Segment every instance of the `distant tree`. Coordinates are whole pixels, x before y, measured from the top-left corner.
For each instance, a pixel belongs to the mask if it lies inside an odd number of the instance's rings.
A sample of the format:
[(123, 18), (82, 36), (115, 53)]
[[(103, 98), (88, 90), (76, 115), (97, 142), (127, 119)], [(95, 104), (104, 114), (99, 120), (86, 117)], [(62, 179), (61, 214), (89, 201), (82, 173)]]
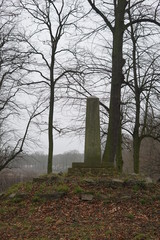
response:
[(140, 172), (144, 173), (149, 176), (153, 178), (155, 180), (159, 180), (160, 178), (160, 142), (149, 137), (144, 139), (143, 139), (141, 144), (140, 157)]
[[(152, 118), (156, 118), (159, 107), (159, 99), (157, 98), (159, 90), (159, 69), (158, 64), (160, 56), (160, 46), (156, 38), (160, 33), (155, 26), (143, 26), (140, 22), (136, 22), (138, 23), (131, 24), (128, 30), (129, 37), (130, 39), (128, 43), (132, 50), (131, 52), (126, 53), (129, 65), (127, 72), (128, 72), (126, 82), (124, 81), (127, 85), (126, 89), (129, 87), (131, 91), (128, 97), (128, 103), (126, 103), (128, 108), (127, 112), (128, 112), (129, 119), (128, 119), (132, 127), (128, 128), (128, 132), (132, 134), (133, 140), (133, 152), (134, 168), (134, 172), (139, 173), (139, 162), (141, 141), (146, 137), (152, 137), (158, 139), (159, 138), (158, 134), (155, 135), (155, 123), (154, 126), (149, 123), (150, 116), (152, 115)], [(128, 11), (129, 19), (130, 23), (132, 23), (132, 11), (138, 10), (130, 7)], [(147, 32), (146, 36), (143, 32)], [(159, 132), (157, 127), (157, 134)], [(154, 129), (154, 134), (153, 131), (153, 127)], [(127, 100), (127, 96), (125, 99)]]
[(60, 172), (60, 171), (64, 172), (62, 171), (67, 171), (69, 167), (72, 167), (72, 163), (75, 162), (83, 162), (84, 158), (84, 155), (75, 150), (71, 151), (65, 152), (63, 154), (59, 154), (54, 156), (54, 164), (53, 171)]
[(27, 111), (29, 116), (28, 121), (25, 128), (23, 135), (16, 140), (16, 142), (13, 147), (10, 143), (10, 145), (7, 145), (8, 142), (4, 144), (4, 146), (0, 148), (0, 171), (9, 166), (10, 163), (21, 153), (22, 153), (25, 142), (26, 142), (29, 129), (30, 126), (33, 120), (34, 119), (38, 116), (42, 114), (46, 109), (41, 109), (41, 103), (39, 104), (35, 105), (32, 110), (32, 112), (31, 113), (28, 109)]

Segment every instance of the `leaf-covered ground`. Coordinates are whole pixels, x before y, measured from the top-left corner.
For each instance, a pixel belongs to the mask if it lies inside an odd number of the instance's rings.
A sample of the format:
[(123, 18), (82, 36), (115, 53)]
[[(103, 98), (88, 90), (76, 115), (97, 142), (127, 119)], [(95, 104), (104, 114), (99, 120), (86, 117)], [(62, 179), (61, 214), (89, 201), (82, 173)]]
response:
[(4, 195), (0, 197), (0, 240), (18, 240), (22, 239), (33, 240), (45, 240), (49, 239), (58, 240), (136, 240), (150, 239), (160, 240), (160, 184), (146, 184), (142, 181), (134, 181), (130, 180), (120, 181), (103, 178), (93, 177), (62, 177), (54, 176), (41, 178), (34, 182), (22, 183), (14, 186)]

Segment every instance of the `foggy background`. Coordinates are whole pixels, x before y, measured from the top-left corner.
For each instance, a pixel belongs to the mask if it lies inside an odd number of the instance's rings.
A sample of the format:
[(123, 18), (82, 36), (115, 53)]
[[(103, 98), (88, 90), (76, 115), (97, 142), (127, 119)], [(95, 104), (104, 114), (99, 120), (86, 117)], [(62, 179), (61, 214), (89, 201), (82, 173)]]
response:
[[(73, 162), (83, 161), (85, 124), (86, 98), (92, 95), (99, 97), (100, 101), (101, 134), (102, 152), (106, 141), (108, 122), (108, 113), (105, 109), (109, 107), (110, 95), (111, 72), (112, 62), (112, 37), (109, 31), (104, 25), (101, 18), (92, 12), (86, 18), (82, 18), (83, 14), (87, 14), (90, 10), (89, 4), (81, 0), (77, 10), (72, 16), (70, 22), (77, 16), (80, 21), (68, 27), (60, 40), (57, 51), (59, 53), (56, 64), (55, 73), (56, 77), (67, 69), (78, 70), (83, 70), (83, 74), (75, 75), (65, 75), (57, 84), (55, 91), (55, 95), (54, 118), (53, 123), (54, 127), (53, 166), (53, 172), (66, 172)], [(1, 93), (2, 101), (8, 94), (11, 86), (12, 100), (6, 112), (7, 120), (1, 129), (1, 131), (6, 134), (0, 144), (6, 151), (11, 152), (24, 134), (28, 121), (34, 111), (39, 112), (45, 109), (41, 114), (32, 119), (23, 148), (23, 152), (11, 162), (6, 169), (0, 172), (0, 185), (1, 191), (3, 190), (14, 182), (25, 181), (40, 174), (46, 173), (48, 146), (48, 112), (49, 88), (46, 84), (47, 80), (45, 78), (50, 74), (41, 55), (34, 54), (30, 56), (28, 53), (34, 47), (49, 60), (51, 53), (49, 38), (47, 32), (38, 21), (34, 19), (24, 10), (19, 16), (19, 8), (15, 13), (15, 17), (12, 11), (16, 6), (17, 1), (12, 1), (15, 5), (11, 7), (9, 2), (5, 4), (4, 12), (7, 11), (7, 14), (2, 16), (1, 25), (9, 17), (9, 27), (15, 24), (13, 34), (11, 37), (11, 48), (15, 54), (20, 48), (24, 55), (16, 61), (24, 61), (24, 65), (18, 62), (19, 71), (14, 74), (10, 80), (6, 83), (5, 88)], [(152, 58), (155, 54), (155, 65), (152, 72), (147, 73), (150, 77), (156, 75), (154, 88), (158, 92), (149, 96), (151, 108), (149, 108), (150, 120), (149, 124), (159, 120), (159, 89), (159, 58), (160, 54), (159, 37), (159, 29), (153, 28), (152, 35), (144, 40), (140, 41), (140, 48), (139, 71), (143, 77), (144, 72), (149, 65), (154, 62)], [(123, 111), (124, 111), (123, 147), (124, 171), (127, 173), (133, 172), (133, 160), (132, 137), (134, 125), (135, 105), (133, 93), (132, 94), (126, 85), (122, 90)], [(152, 139), (144, 139), (142, 143), (141, 152), (141, 172), (154, 178), (158, 179), (160, 171), (160, 146), (159, 142)], [(132, 65), (130, 57), (132, 50), (131, 43), (125, 34), (125, 38), (124, 57), (128, 60), (124, 69), (127, 76)], [(148, 93), (143, 92), (141, 99), (141, 119), (145, 110), (145, 98)], [(10, 67), (11, 59), (6, 58), (6, 64), (3, 71)], [(144, 47), (153, 49), (150, 53), (143, 51)], [(156, 5), (158, 1), (153, 2), (148, 0), (146, 4)], [(111, 5), (106, 9), (112, 13), (111, 9)], [(44, 78), (39, 74), (39, 70), (43, 73)], [(40, 85), (33, 85), (37, 82), (41, 82)], [(45, 6), (45, 1), (39, 1)], [(111, 21), (113, 16), (109, 14)], [(18, 35), (18, 41), (14, 41)], [(9, 46), (8, 51), (12, 53)], [(145, 88), (148, 89), (147, 83)]]

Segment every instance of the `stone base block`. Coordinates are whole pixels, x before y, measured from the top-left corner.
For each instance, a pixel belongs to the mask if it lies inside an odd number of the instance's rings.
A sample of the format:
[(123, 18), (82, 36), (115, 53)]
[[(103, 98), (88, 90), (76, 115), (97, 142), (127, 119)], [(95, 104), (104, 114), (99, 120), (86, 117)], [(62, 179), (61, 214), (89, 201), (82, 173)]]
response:
[(100, 167), (93, 167), (95, 168), (88, 167), (84, 166), (86, 167), (73, 167), (68, 169), (68, 174), (71, 175), (84, 175), (89, 174), (93, 175), (102, 176), (104, 173), (105, 175), (108, 174), (108, 169)]
[(73, 163), (72, 164), (72, 168), (101, 168), (101, 165), (99, 164), (95, 164), (94, 162), (94, 166), (92, 163), (92, 167), (89, 163), (79, 162), (75, 162)]

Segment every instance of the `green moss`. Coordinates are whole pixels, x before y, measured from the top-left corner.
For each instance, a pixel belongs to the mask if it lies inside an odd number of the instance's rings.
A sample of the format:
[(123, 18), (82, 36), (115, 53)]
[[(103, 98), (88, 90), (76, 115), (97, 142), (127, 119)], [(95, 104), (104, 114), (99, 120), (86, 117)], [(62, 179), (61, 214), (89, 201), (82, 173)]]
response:
[(128, 213), (127, 215), (126, 213), (126, 217), (132, 220), (136, 217), (131, 213)]
[(22, 189), (23, 183), (22, 182), (17, 184), (16, 184), (10, 187), (7, 192), (7, 195), (11, 195), (12, 193), (16, 193), (20, 191)]

